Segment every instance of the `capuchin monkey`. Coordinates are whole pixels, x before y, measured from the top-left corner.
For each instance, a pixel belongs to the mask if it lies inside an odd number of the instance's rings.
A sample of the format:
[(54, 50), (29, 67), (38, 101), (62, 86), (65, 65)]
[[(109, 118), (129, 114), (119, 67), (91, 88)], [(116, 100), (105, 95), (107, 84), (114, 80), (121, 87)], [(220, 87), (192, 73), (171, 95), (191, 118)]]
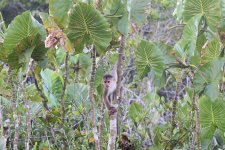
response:
[(112, 76), (111, 74), (105, 74), (103, 78), (103, 85), (104, 91), (103, 98), (106, 106), (109, 112), (109, 114), (110, 116), (114, 114), (114, 113), (118, 111), (117, 110), (114, 106), (111, 105), (111, 103), (115, 95), (114, 96), (114, 92), (117, 86), (117, 73), (115, 68), (117, 67), (114, 67)]

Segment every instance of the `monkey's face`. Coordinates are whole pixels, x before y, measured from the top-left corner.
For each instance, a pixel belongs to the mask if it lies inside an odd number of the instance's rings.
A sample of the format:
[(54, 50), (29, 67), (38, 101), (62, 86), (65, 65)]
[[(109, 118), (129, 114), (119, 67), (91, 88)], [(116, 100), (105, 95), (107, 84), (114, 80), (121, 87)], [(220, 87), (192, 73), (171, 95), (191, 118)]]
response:
[(103, 82), (104, 87), (108, 89), (110, 88), (111, 84), (111, 79), (105, 79)]

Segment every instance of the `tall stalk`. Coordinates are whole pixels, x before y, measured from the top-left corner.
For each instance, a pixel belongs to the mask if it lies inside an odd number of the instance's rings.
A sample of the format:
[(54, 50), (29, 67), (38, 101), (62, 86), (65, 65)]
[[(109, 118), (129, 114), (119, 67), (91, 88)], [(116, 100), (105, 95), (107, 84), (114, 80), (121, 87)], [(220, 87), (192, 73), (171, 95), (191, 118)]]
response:
[(11, 90), (12, 94), (12, 106), (13, 116), (15, 127), (14, 126), (15, 130), (14, 135), (13, 146), (13, 150), (18, 150), (18, 146), (19, 134), (19, 125), (20, 121), (17, 113), (17, 103), (16, 96), (17, 98), (16, 94), (17, 96), (16, 86), (14, 85), (13, 78), (13, 72), (9, 67), (9, 75), (10, 75), (9, 79), (9, 83), (11, 86), (12, 92)]
[(66, 137), (64, 128), (65, 114), (65, 105), (64, 101), (65, 101), (64, 99), (66, 87), (67, 86), (68, 70), (68, 61), (69, 53), (70, 52), (66, 51), (65, 66), (64, 81), (62, 92), (61, 99), (61, 112), (62, 110), (61, 115), (61, 119), (62, 123), (61, 124), (62, 134), (64, 146), (64, 148), (65, 150), (68, 146), (67, 138)]
[(31, 133), (31, 125), (30, 112), (30, 108), (28, 99), (26, 94), (25, 87), (26, 82), (29, 75), (29, 73), (33, 65), (33, 60), (31, 59), (29, 63), (29, 65), (26, 73), (25, 78), (22, 82), (21, 84), (21, 88), (23, 95), (24, 104), (26, 112), (25, 114), (26, 118), (26, 130), (25, 145), (25, 149), (28, 150), (30, 149), (29, 146), (30, 137)]
[(95, 114), (94, 116), (95, 111), (95, 107), (94, 92), (94, 83), (96, 72), (96, 50), (97, 49), (93, 48), (92, 53), (92, 66), (91, 75), (89, 83), (89, 96), (91, 104), (90, 116), (91, 120), (91, 126), (93, 131), (95, 142), (95, 149), (98, 150), (100, 149), (99, 141), (98, 132), (95, 119)]
[[(117, 82), (117, 86), (114, 94), (115, 94), (114, 98), (113, 103), (114, 106), (118, 107), (118, 98), (120, 95), (121, 84), (123, 71), (124, 59), (125, 59), (124, 56), (125, 37), (123, 34), (121, 37), (119, 51), (118, 50), (119, 56), (117, 66), (117, 74), (118, 78)], [(116, 143), (117, 131), (117, 112), (112, 115), (110, 115), (110, 130), (108, 142), (107, 150), (115, 150)]]
[(34, 80), (35, 86), (42, 100), (43, 108), (44, 106), (45, 110), (49, 111), (48, 105), (47, 104), (47, 100), (44, 95), (44, 94), (40, 88), (38, 84), (38, 82), (35, 76), (34, 68), (33, 67), (35, 66), (32, 66), (31, 69), (32, 75)]
[(193, 97), (193, 103), (196, 113), (196, 135), (197, 141), (196, 141), (198, 149), (199, 150), (201, 150), (200, 133), (201, 135), (200, 126), (200, 113), (196, 99), (196, 94), (194, 90)]

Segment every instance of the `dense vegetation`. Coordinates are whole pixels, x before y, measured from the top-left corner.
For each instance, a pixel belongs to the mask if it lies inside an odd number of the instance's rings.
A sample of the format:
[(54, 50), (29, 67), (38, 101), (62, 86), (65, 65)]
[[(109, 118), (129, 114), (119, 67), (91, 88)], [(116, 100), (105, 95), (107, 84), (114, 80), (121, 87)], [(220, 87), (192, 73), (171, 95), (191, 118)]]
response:
[[(0, 5), (1, 14), (0, 21), (0, 115), (1, 135), (0, 149), (27, 149), (39, 150), (54, 149), (111, 149), (133, 150), (150, 149), (154, 150), (169, 149), (225, 149), (225, 59), (224, 55), (225, 31), (225, 0), (177, 0), (177, 2), (166, 0), (106, 0), (34, 0), (30, 1), (22, 0), (1, 0)], [(116, 113), (109, 116), (102, 99), (103, 95), (102, 79), (105, 73), (110, 71), (117, 65), (118, 80), (114, 98), (112, 102), (117, 109)]]

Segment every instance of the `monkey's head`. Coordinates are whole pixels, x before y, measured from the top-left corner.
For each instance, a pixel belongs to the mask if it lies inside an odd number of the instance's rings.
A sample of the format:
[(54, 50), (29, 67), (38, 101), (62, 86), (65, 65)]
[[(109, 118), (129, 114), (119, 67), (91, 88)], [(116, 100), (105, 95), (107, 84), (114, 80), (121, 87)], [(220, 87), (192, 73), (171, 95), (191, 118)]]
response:
[(104, 88), (108, 88), (107, 89), (111, 86), (113, 78), (113, 76), (109, 74), (105, 74), (103, 78), (103, 84)]

